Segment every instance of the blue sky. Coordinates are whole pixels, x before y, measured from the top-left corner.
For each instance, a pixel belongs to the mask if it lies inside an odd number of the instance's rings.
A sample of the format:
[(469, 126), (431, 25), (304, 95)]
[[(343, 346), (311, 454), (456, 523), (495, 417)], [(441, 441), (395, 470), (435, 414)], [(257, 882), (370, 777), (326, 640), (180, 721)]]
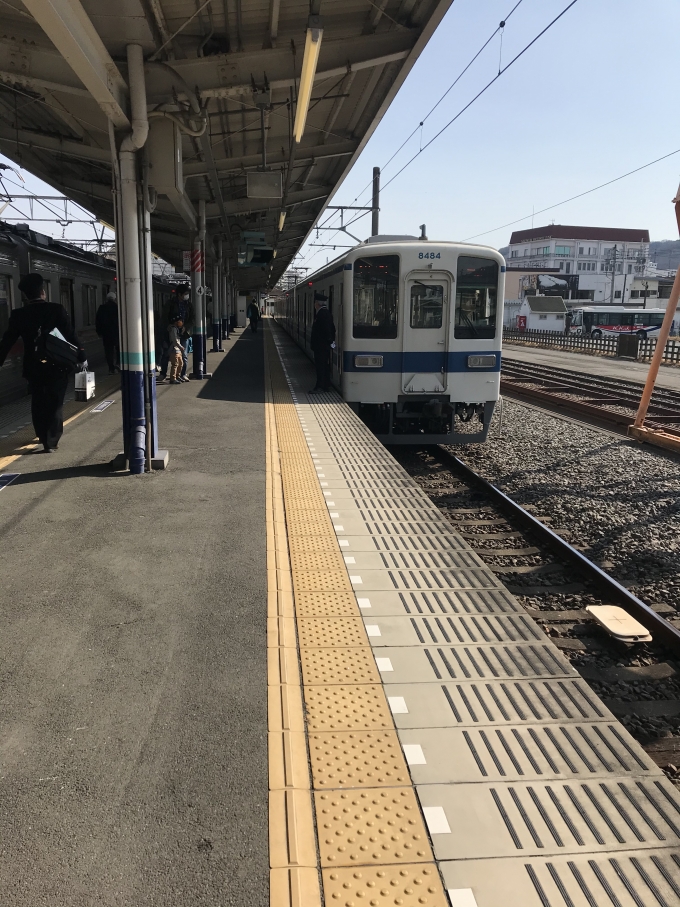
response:
[[(460, 240), (483, 234), (477, 241), (499, 247), (507, 244), (513, 226), (493, 229), (527, 215), (514, 229), (530, 227), (532, 207), (539, 211), (680, 148), (680, 94), (678, 90), (677, 37), (680, 33), (680, 2), (673, 0), (578, 0), (571, 10), (382, 193), (381, 232), (416, 234), (424, 221), (431, 239)], [(349, 205), (370, 181), (373, 165), (384, 165), (514, 6), (516, 0), (456, 0), (415, 66), (333, 203)], [(678, 238), (671, 200), (680, 181), (680, 153), (622, 181), (536, 217), (535, 226), (548, 222), (649, 229), (653, 239)], [(500, 39), (498, 35), (423, 126), (423, 145), (498, 72)], [(570, 0), (523, 0), (504, 28), (502, 62), (503, 66), (567, 5)], [(419, 131), (383, 173), (383, 185), (419, 149)], [(339, 253), (330, 249), (307, 248), (296, 262), (318, 268)], [(353, 231), (363, 240), (370, 231), (370, 216), (357, 223)], [(74, 225), (66, 230), (66, 236), (89, 236), (92, 229)], [(341, 234), (322, 233), (319, 241), (352, 242)], [(46, 191), (42, 183), (24, 173), (30, 190)]]
[[(677, 38), (680, 33), (680, 4), (675, 0), (580, 0), (428, 149), (413, 162), (381, 195), (381, 232), (418, 234), (418, 225), (425, 222), (430, 239), (462, 240), (485, 232), (477, 241), (499, 247), (507, 244), (512, 229), (530, 228), (532, 208), (541, 209), (603, 183), (680, 147), (680, 103)], [(516, 0), (456, 0), (415, 66), (333, 203), (349, 205), (370, 180), (373, 166), (383, 166), (513, 7)], [(672, 201), (680, 179), (680, 154), (606, 188), (536, 217), (535, 224), (555, 223), (650, 229), (652, 239), (678, 239)], [(498, 35), (423, 126), (423, 145), (498, 72), (500, 39)], [(568, 4), (569, 0), (523, 0), (504, 28), (502, 59), (504, 66)], [(383, 184), (420, 148), (418, 133), (383, 173)], [(339, 253), (313, 247), (300, 263), (318, 267)], [(363, 239), (370, 231), (370, 215), (355, 225), (356, 235)], [(511, 227), (493, 229), (528, 214), (529, 218)], [(332, 240), (333, 234), (323, 232), (318, 242)], [(335, 242), (349, 242), (338, 233)]]

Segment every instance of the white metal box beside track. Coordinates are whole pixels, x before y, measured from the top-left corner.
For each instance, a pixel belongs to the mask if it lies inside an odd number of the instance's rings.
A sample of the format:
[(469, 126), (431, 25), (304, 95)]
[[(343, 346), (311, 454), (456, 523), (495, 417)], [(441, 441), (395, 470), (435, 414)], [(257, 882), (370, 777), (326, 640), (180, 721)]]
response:
[(499, 396), (505, 261), (497, 251), (485, 246), (381, 236), (370, 238), (307, 279), (277, 303), (276, 318), (309, 354), (315, 299), (323, 299), (331, 311), (337, 328), (336, 348), (332, 352), (332, 383), (382, 440), (391, 443), (477, 442), (485, 440), (493, 409)]

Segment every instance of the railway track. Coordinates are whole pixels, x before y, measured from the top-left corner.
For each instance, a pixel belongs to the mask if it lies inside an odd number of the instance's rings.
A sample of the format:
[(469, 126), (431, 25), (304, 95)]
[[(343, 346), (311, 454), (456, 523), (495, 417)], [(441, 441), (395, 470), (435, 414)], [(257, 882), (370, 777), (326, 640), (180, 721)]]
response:
[[(554, 411), (568, 414), (626, 435), (628, 426), (633, 424), (642, 389), (640, 383), (510, 359), (505, 359), (502, 366), (501, 389), (503, 394), (528, 401)], [(653, 394), (646, 423), (648, 427), (662, 430), (680, 438), (680, 393), (664, 388), (657, 387)]]
[[(584, 556), (566, 532), (557, 533), (480, 476), (443, 446), (419, 450), (400, 449), (394, 454), (497, 577), (516, 596), (541, 627), (673, 782), (680, 785), (680, 665), (680, 613), (667, 606), (667, 616), (652, 608)], [(645, 626), (652, 635), (652, 641), (632, 644), (618, 642), (608, 635), (585, 609), (588, 605), (618, 604)]]

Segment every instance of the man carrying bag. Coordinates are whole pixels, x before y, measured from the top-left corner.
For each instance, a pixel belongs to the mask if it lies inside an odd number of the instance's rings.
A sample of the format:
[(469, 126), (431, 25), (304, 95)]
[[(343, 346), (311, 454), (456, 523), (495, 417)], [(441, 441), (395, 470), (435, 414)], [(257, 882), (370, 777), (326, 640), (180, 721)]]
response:
[(86, 356), (71, 325), (66, 311), (61, 304), (47, 302), (42, 275), (31, 273), (22, 278), (19, 285), (27, 300), (23, 307), (12, 311), (7, 329), (0, 343), (0, 367), (18, 339), (22, 339), (24, 348), (23, 375), (29, 382), (29, 391), (32, 397), (32, 419), (36, 434), (43, 446), (43, 452), (49, 453), (57, 449), (63, 430), (63, 405), (70, 375), (77, 368), (87, 368)]

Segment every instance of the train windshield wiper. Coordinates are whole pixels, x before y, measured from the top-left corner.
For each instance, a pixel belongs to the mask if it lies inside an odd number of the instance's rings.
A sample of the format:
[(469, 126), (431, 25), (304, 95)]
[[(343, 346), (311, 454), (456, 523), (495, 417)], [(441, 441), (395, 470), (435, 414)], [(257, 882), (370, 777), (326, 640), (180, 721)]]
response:
[(470, 329), (476, 337), (480, 336), (475, 327), (473, 322), (468, 316), (464, 314), (463, 317)]

